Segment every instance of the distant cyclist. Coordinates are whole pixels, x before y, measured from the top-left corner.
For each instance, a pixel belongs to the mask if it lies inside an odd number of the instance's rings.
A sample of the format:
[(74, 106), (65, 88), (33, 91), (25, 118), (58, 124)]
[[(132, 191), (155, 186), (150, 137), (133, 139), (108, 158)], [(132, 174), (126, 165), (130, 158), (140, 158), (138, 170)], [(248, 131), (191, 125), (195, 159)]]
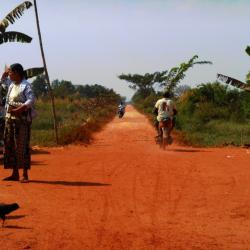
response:
[(125, 113), (125, 104), (122, 102), (121, 101), (118, 107), (118, 114), (119, 118), (122, 118)]
[(157, 137), (161, 137), (163, 132), (162, 133), (162, 128), (163, 126), (167, 127), (167, 138), (170, 139), (171, 137), (171, 133), (175, 124), (175, 121), (174, 116), (177, 112), (174, 102), (171, 99), (171, 95), (168, 91), (163, 93), (163, 98), (160, 99), (156, 102), (153, 113), (157, 115), (156, 120), (155, 126), (156, 126), (158, 133)]

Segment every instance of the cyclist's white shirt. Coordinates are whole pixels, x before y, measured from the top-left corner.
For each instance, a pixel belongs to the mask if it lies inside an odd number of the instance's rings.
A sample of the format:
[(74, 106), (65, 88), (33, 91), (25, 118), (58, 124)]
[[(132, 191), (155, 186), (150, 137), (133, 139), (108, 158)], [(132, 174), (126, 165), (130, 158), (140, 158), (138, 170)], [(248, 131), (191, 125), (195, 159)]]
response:
[(173, 109), (174, 111), (175, 106), (172, 100), (166, 98), (162, 98), (156, 102), (155, 107), (156, 108), (158, 109), (158, 114), (157, 119), (159, 122), (166, 118), (171, 118), (172, 120), (174, 113)]
[(118, 107), (119, 110), (124, 109), (125, 109), (125, 105), (121, 105), (121, 103)]

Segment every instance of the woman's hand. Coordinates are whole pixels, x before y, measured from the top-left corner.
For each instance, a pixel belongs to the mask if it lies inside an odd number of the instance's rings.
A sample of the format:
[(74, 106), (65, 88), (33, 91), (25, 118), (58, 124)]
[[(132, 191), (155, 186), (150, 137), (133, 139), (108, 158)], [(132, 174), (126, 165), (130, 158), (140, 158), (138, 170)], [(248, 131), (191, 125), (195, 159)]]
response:
[(23, 113), (21, 112), (23, 112), (27, 110), (27, 106), (24, 104), (16, 108), (12, 108), (10, 112), (12, 114), (10, 115), (19, 116)]

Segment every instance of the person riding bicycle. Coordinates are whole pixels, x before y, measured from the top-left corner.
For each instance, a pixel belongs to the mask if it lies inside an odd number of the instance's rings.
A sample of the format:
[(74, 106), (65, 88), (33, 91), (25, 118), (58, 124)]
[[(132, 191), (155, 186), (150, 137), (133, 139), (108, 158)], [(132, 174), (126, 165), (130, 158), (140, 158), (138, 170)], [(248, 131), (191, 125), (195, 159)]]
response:
[(156, 137), (161, 137), (162, 135), (162, 127), (166, 126), (168, 128), (167, 131), (167, 138), (170, 139), (171, 139), (171, 132), (173, 129), (175, 122), (174, 115), (178, 113), (177, 112), (174, 102), (171, 99), (171, 94), (167, 91), (163, 93), (163, 98), (159, 99), (156, 103), (153, 112), (157, 115), (155, 124), (158, 134)]
[(121, 112), (123, 115), (125, 112), (125, 104), (121, 101), (118, 107), (118, 114)]
[(119, 111), (121, 109), (125, 109), (125, 104), (122, 102), (121, 101), (118, 107)]

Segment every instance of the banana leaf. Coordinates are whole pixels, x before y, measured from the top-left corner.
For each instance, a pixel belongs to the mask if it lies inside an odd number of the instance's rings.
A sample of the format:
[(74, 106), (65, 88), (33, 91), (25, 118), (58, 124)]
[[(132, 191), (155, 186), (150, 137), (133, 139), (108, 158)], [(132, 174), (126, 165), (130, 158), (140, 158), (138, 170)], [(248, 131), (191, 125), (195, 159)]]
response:
[(10, 23), (12, 24), (23, 15), (24, 11), (28, 9), (32, 6), (32, 3), (30, 1), (26, 1), (19, 5), (8, 14), (0, 23), (0, 32), (4, 33), (6, 29), (9, 25)]
[(30, 43), (32, 40), (32, 38), (25, 34), (19, 32), (13, 31), (9, 32), (7, 32), (0, 34), (0, 44), (6, 43), (9, 42), (15, 42)]
[(250, 86), (247, 84), (231, 77), (221, 74), (217, 74), (217, 79), (227, 84), (234, 86), (234, 87), (248, 91), (250, 91)]
[(250, 46), (247, 46), (246, 50), (245, 50), (248, 55), (250, 56)]
[(37, 76), (44, 73), (44, 68), (42, 67), (38, 68), (30, 68), (25, 70), (26, 74), (26, 77), (27, 79), (30, 78)]

